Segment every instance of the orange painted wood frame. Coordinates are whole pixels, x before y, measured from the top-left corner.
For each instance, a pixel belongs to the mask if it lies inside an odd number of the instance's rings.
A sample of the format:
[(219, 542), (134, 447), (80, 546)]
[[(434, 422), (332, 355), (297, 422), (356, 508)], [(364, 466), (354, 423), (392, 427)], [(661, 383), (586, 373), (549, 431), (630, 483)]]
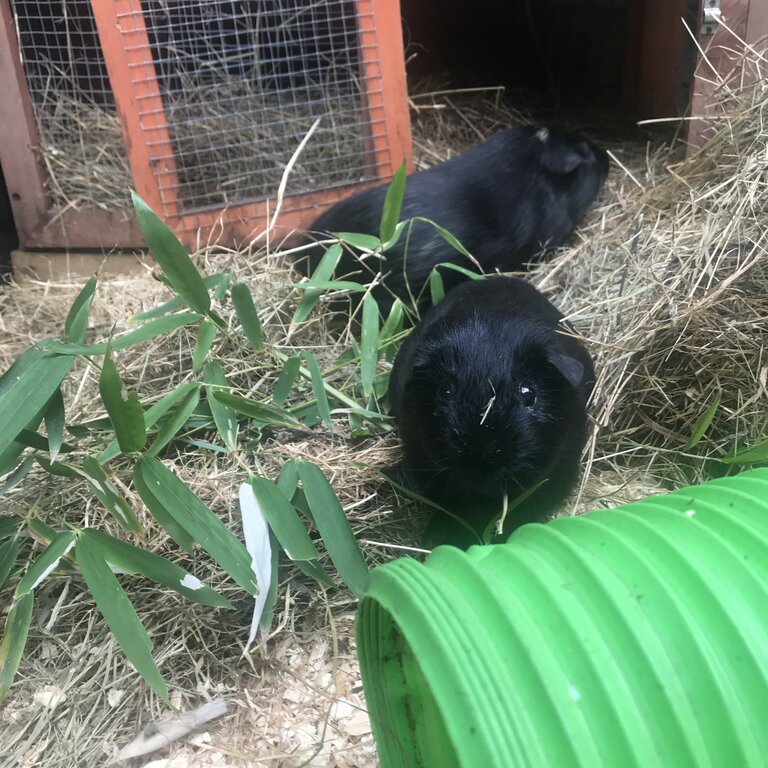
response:
[[(233, 205), (220, 209), (185, 210), (177, 196), (178, 178), (172, 162), (173, 150), (146, 28), (139, 0), (91, 0), (115, 98), (122, 121), (125, 140), (137, 192), (163, 217), (189, 248), (202, 243), (217, 242), (229, 246), (251, 241), (267, 228), (276, 201), (270, 199)], [(320, 212), (340, 199), (363, 187), (389, 180), (403, 160), (412, 168), (412, 149), (399, 4), (398, 0), (357, 0), (359, 40), (362, 53), (361, 78), (365, 85), (366, 122), (373, 126), (370, 138), (375, 159), (375, 177), (363, 185), (351, 185), (286, 198), (283, 202), (275, 236), (282, 236), (292, 230), (306, 228)]]

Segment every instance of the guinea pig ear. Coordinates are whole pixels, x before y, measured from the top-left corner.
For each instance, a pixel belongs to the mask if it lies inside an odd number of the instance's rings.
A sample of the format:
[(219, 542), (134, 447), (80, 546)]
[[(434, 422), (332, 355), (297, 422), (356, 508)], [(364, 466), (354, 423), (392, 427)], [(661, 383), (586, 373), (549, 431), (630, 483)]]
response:
[(579, 360), (569, 355), (560, 349), (556, 348), (549, 351), (547, 355), (548, 361), (558, 369), (558, 370), (572, 386), (577, 387), (581, 385), (584, 374), (584, 366)]
[(541, 160), (542, 167), (553, 174), (564, 175), (571, 173), (580, 165), (588, 161), (591, 151), (586, 141), (580, 140), (574, 143), (557, 142), (549, 138), (544, 144)]

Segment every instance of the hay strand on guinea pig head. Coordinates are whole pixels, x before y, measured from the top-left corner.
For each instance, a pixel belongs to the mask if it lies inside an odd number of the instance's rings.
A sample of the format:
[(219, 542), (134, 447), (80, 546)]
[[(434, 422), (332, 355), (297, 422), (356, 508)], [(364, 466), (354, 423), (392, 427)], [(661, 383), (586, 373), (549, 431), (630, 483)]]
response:
[[(722, 85), (714, 134), (700, 150), (666, 168), (665, 176), (656, 184), (632, 185), (622, 205), (595, 212), (574, 249), (537, 268), (533, 279), (549, 294), (560, 298), (560, 306), (592, 343), (599, 372), (593, 403), (595, 426), (588, 462), (591, 473), (633, 470), (650, 474), (668, 488), (722, 474), (727, 468), (719, 459), (739, 449), (768, 439), (768, 200), (765, 193), (768, 176), (768, 126), (764, 120), (768, 81), (762, 79), (738, 88)], [(695, 445), (690, 445), (698, 421), (717, 400), (719, 404), (704, 437)], [(751, 58), (743, 66), (755, 66)]]

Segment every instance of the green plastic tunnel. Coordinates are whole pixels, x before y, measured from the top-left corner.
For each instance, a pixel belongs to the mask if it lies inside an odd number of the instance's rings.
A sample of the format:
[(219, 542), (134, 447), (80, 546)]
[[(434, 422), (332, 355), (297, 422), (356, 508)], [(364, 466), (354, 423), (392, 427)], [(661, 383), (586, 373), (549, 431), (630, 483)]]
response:
[(688, 767), (737, 768), (768, 766), (768, 469), (760, 469), (617, 508), (518, 528), (506, 544), (474, 547), (465, 553), (451, 547), (439, 547), (422, 563), (404, 558), (377, 568), (357, 612), (357, 653), (382, 768), (517, 768)]

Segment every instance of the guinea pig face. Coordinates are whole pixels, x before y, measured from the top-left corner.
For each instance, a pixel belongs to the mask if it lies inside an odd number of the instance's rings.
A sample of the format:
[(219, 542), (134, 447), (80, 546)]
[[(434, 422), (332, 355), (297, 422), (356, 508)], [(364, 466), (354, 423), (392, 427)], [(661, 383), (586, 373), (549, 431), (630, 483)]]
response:
[(608, 175), (609, 162), (607, 153), (592, 142), (578, 134), (542, 127), (532, 126), (530, 140), (533, 152), (538, 153), (540, 165), (556, 188), (566, 194), (573, 215), (577, 217), (585, 210), (598, 194)]
[(539, 332), (500, 337), (490, 329), (478, 325), (474, 328), (455, 329), (439, 346), (427, 350), (424, 358), (417, 363), (410, 386), (421, 411), (420, 416), (406, 415), (421, 431), (418, 440), (420, 456), (408, 457), (410, 463), (434, 469), (434, 482), (477, 494), (500, 496), (506, 492), (511, 500), (552, 471), (564, 430), (583, 430), (584, 416), (575, 388), (564, 374), (579, 380), (582, 366), (574, 360), (563, 361), (550, 336)]

